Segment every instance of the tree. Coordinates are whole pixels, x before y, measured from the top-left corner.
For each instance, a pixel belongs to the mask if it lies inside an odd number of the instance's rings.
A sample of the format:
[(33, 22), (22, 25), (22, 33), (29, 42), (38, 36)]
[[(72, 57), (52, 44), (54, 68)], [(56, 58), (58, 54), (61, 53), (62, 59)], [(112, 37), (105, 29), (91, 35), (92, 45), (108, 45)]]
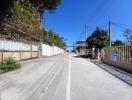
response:
[[(35, 7), (31, 4), (30, 4), (29, 0), (14, 0), (10, 6), (10, 8), (6, 14), (6, 16), (4, 16), (4, 20), (1, 23), (1, 28), (0, 26), (1, 34), (7, 34), (11, 37), (13, 37), (14, 33), (15, 34), (17, 33), (15, 32), (14, 31), (9, 28), (11, 27), (7, 27), (7, 24), (9, 24), (18, 29), (30, 34), (39, 37), (37, 38), (41, 37), (39, 36), (41, 32), (41, 30), (38, 30), (39, 28), (35, 26), (38, 26), (38, 19), (37, 19), (34, 17), (36, 13), (36, 11)], [(14, 38), (16, 38), (15, 36)]]
[(94, 46), (97, 48), (102, 48), (106, 46), (108, 46), (109, 42), (108, 32), (105, 30), (97, 27), (95, 31), (94, 31), (90, 37), (88, 37), (86, 41), (89, 47), (92, 48)]
[(21, 2), (21, 4), (26, 4), (26, 5), (29, 9), (27, 10), (32, 10), (32, 6), (30, 9), (30, 5), (33, 4), (36, 9), (38, 9), (38, 11), (40, 14), (42, 18), (42, 15), (45, 10), (49, 10), (49, 11), (53, 12), (61, 2), (61, 0), (0, 0), (0, 20), (1, 22), (3, 18), (4, 20), (4, 18), (8, 13), (9, 15), (9, 13), (13, 6), (14, 7), (15, 6), (14, 2), (19, 1), (17, 2)]
[(132, 43), (132, 30), (130, 29), (125, 29), (124, 33), (124, 37), (125, 37), (128, 43)]
[(3, 17), (4, 16), (5, 16), (7, 12), (10, 8), (10, 7), (13, 3), (13, 0), (0, 0), (0, 21)]
[(50, 29), (49, 31), (48, 29), (47, 36), (44, 37), (43, 42), (46, 43), (47, 43), (52, 46), (55, 45), (53, 46), (57, 46), (61, 48), (65, 48), (66, 46), (65, 42), (62, 37), (61, 37), (56, 33), (52, 30)]
[(112, 45), (115, 46), (124, 45), (124, 43), (120, 40), (115, 40)]
[(44, 8), (42, 9), (47, 10), (54, 11), (56, 8), (61, 2), (61, 0), (40, 0), (40, 8)]
[[(41, 39), (42, 39), (43, 30), (42, 27), (40, 29), (40, 23), (39, 25), (38, 21), (42, 22), (42, 14), (44, 10), (55, 10), (58, 5), (58, 3), (59, 5), (61, 0), (0, 0), (0, 5), (4, 5), (2, 6), (0, 6), (0, 15), (2, 10), (3, 16), (4, 17), (0, 17), (0, 19), (4, 19), (4, 21), (1, 21), (0, 26), (1, 35), (2, 34), (7, 34), (11, 33), (10, 36), (11, 37), (13, 37), (13, 34), (17, 33), (13, 31), (11, 31), (11, 29), (9, 27), (5, 26), (5, 21), (10, 23), (10, 24), (18, 29), (30, 34), (31, 34)], [(41, 15), (41, 19), (39, 19), (38, 10), (41, 14), (39, 15)], [(38, 2), (39, 1), (41, 2)]]
[[(1, 9), (5, 9), (3, 10), (2, 11), (3, 15), (0, 18), (2, 20), (0, 24), (0, 32), (1, 30), (0, 36), (7, 38), (7, 39), (16, 40), (27, 41), (25, 42), (32, 40), (30, 41), (35, 41), (30, 39), (30, 35), (34, 36), (41, 40), (42, 41), (47, 43), (51, 45), (55, 45), (61, 47), (65, 47), (65, 44), (62, 38), (54, 32), (51, 30), (47, 31), (49, 32), (44, 32), (42, 27), (40, 27), (40, 23), (42, 22), (42, 14), (43, 14), (45, 10), (49, 10), (49, 11), (53, 12), (56, 8), (61, 2), (61, 0), (0, 0), (0, 5), (4, 5), (2, 6), (0, 6), (0, 15), (1, 13)], [(8, 26), (8, 24), (9, 24), (17, 29), (22, 31), (28, 34), (29, 34), (28, 38), (27, 36), (21, 35), (21, 33), (17, 32)], [(23, 38), (20, 37), (22, 36)]]

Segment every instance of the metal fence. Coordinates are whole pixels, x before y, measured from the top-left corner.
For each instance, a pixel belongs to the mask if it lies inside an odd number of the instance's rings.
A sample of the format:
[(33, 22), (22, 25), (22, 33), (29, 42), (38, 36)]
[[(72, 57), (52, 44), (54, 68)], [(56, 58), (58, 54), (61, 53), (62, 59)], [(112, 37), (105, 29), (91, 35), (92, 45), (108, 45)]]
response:
[(110, 48), (104, 48), (105, 55), (104, 59), (115, 61), (125, 63), (132, 63), (132, 45), (127, 45), (123, 46), (118, 46)]

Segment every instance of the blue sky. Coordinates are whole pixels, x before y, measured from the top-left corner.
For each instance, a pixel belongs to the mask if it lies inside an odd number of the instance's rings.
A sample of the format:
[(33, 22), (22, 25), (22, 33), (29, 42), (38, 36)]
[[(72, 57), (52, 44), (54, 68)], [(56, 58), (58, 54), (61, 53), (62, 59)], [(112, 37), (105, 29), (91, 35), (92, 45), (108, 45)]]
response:
[(110, 19), (113, 23), (112, 28), (112, 40), (114, 40), (119, 39), (124, 40), (123, 34), (123, 30), (126, 26), (126, 28), (131, 28), (132, 30), (132, 0), (62, 0), (62, 1), (61, 5), (58, 6), (56, 11), (53, 13), (46, 12), (43, 16), (43, 27), (46, 29), (51, 29), (68, 40), (66, 41), (67, 45), (73, 45), (76, 41), (85, 39), (84, 29), (84, 25), (87, 24), (88, 28), (88, 36), (93, 32), (97, 25), (98, 26), (102, 28), (107, 29), (108, 29), (108, 22)]

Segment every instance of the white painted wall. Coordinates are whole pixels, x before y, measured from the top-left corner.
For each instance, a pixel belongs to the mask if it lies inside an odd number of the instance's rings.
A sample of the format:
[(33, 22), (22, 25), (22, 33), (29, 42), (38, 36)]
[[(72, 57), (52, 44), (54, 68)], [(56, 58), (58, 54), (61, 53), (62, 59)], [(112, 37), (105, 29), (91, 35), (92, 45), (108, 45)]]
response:
[(53, 50), (51, 49), (54, 49), (50, 46), (46, 44), (41, 44), (42, 50), (42, 56), (52, 56), (53, 54)]
[(53, 55), (58, 55), (59, 53), (58, 49), (60, 49), (58, 47), (54, 46), (53, 47)]
[(0, 39), (0, 62), (3, 61), (3, 60), (9, 58), (7, 57), (12, 57), (19, 61), (22, 60), (30, 59), (33, 58), (37, 58), (39, 57), (38, 53), (40, 52), (38, 52), (39, 48), (38, 50), (39, 45), (37, 45), (25, 43), (13, 41), (5, 40)]
[[(0, 50), (15, 51), (31, 51), (32, 48), (32, 51), (38, 51), (39, 46), (37, 45), (33, 45), (33, 43), (31, 48), (31, 44), (19, 42), (4, 40), (0, 40)], [(64, 50), (55, 46), (53, 46), (53, 47), (46, 44), (41, 44), (42, 51), (40, 52), (42, 52), (42, 56), (51, 56), (60, 54), (64, 53)]]
[(46, 44), (41, 44), (42, 50), (42, 56), (51, 56), (58, 55), (64, 53), (64, 50), (55, 46), (53, 46), (53, 47)]
[[(0, 40), (0, 50), (14, 51), (30, 51), (31, 49), (31, 44), (19, 42), (12, 41), (6, 40)], [(38, 46), (36, 45), (32, 45), (32, 50), (34, 51), (38, 51)]]

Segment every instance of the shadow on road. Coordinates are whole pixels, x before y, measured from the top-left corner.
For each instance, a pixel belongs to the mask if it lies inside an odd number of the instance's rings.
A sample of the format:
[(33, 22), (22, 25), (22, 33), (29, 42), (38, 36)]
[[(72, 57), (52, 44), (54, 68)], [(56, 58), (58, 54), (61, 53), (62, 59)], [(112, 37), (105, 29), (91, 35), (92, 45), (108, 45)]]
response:
[(75, 56), (72, 57), (76, 58), (80, 58), (89, 59), (93, 59), (91, 56), (79, 55)]

